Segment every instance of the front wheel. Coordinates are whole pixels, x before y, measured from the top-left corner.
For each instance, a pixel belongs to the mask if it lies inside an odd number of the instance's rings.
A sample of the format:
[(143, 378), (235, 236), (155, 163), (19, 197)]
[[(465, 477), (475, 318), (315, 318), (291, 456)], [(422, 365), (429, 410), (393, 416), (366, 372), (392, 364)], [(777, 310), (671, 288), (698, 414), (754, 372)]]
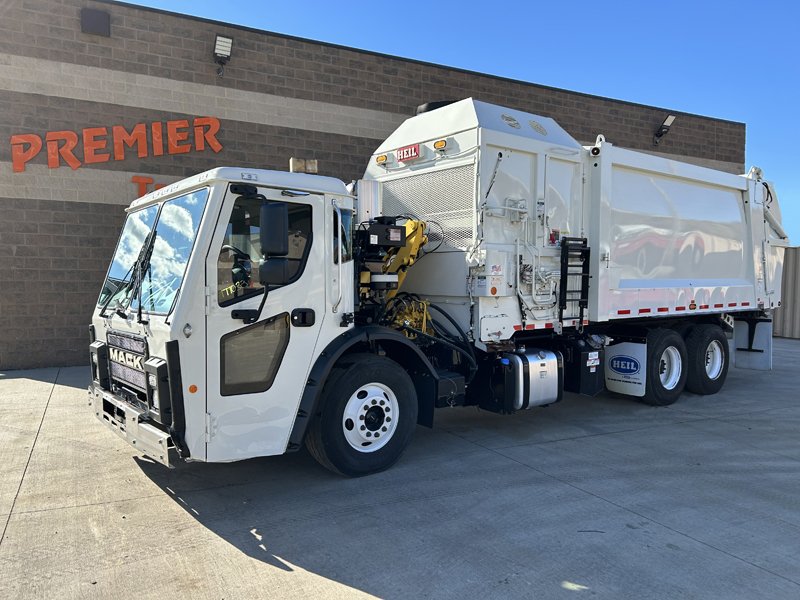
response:
[(685, 342), (679, 333), (671, 329), (660, 329), (652, 329), (647, 335), (647, 354), (646, 387), (643, 401), (651, 405), (662, 406), (673, 404), (679, 397), (684, 388), (687, 377), (687, 352)]
[(411, 440), (417, 420), (418, 407), (415, 389), (410, 377), (399, 364), (387, 358), (373, 355), (354, 355), (344, 359), (332, 372), (322, 392), (320, 412), (316, 415), (306, 438), (307, 448), (317, 461), (328, 469), (346, 476), (356, 477), (385, 470), (397, 461)]

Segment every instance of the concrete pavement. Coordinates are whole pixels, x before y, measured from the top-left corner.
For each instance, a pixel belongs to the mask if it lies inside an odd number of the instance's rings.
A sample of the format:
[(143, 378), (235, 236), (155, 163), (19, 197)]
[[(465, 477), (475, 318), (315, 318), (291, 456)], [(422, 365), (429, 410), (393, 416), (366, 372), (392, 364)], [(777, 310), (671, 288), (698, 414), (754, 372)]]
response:
[(800, 408), (798, 404), (800, 342), (776, 339), (775, 369), (771, 374), (731, 369), (726, 387), (716, 396), (685, 395), (672, 407), (654, 408), (605, 394), (593, 399), (569, 395), (558, 405), (505, 418), (465, 408), (438, 412), (436, 430), (419, 429), (405, 457), (390, 471), (355, 481), (339, 478), (322, 469), (305, 453), (221, 465), (183, 464), (171, 471), (145, 459), (96, 421), (86, 402), (87, 368), (45, 369), (0, 374), (0, 598), (348, 598), (376, 596), (390, 598), (748, 598), (800, 598)]

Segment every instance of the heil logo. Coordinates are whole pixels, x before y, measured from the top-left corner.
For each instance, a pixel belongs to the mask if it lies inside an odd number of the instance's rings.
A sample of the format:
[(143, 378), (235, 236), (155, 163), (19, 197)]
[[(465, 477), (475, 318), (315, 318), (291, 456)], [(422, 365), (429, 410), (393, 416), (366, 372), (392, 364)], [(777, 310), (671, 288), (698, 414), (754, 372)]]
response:
[(624, 355), (618, 355), (610, 359), (610, 369), (617, 373), (625, 375), (632, 375), (638, 373), (640, 370), (640, 364), (638, 360), (632, 357)]

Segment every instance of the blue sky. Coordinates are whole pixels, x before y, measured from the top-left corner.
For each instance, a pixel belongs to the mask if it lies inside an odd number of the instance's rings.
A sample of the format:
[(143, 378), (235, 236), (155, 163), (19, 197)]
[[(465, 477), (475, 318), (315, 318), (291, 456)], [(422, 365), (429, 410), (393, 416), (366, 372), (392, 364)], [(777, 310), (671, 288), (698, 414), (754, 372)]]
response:
[(765, 0), (759, 3), (738, 1), (618, 1), (524, 2), (422, 1), (324, 2), (315, 0), (271, 1), (145, 0), (139, 4), (267, 30), (608, 97), (747, 123), (746, 164), (760, 166), (777, 187), (785, 225), (794, 245), (800, 244), (800, 170), (795, 167), (800, 143), (800, 2)]

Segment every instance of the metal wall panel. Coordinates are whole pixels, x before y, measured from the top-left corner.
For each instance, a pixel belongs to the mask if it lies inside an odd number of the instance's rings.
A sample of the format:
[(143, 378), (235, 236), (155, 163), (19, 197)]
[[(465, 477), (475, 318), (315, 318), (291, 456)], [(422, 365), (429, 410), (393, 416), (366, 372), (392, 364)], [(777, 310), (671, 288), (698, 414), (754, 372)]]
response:
[(782, 283), (782, 306), (775, 311), (774, 326), (774, 336), (800, 339), (800, 247), (786, 248), (785, 254)]

